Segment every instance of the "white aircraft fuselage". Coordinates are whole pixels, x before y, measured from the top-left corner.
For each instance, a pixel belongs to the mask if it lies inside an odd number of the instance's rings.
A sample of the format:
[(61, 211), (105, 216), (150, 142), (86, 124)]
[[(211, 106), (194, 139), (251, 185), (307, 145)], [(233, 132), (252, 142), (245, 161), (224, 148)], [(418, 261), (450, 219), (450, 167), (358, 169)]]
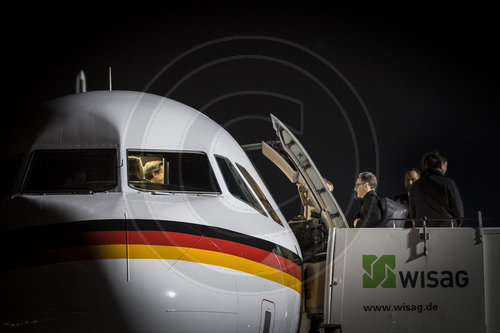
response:
[[(10, 195), (2, 200), (3, 221), (0, 226), (2, 252), (0, 312), (0, 327), (36, 332), (279, 332), (296, 332), (299, 324), (301, 297), (301, 253), (296, 238), (274, 200), (243, 150), (225, 129), (194, 109), (166, 98), (144, 93), (125, 91), (95, 91), (66, 96), (47, 103), (40, 112), (40, 118)], [(143, 180), (133, 183), (128, 174), (130, 156), (163, 160), (165, 184), (155, 185)], [(75, 161), (80, 161), (85, 179), (78, 181), (58, 178), (63, 171), (75, 167)], [(186, 187), (182, 180), (191, 178), (204, 184), (204, 188)], [(185, 169), (190, 159), (199, 160), (204, 170)], [(181, 185), (172, 189), (167, 186), (176, 176)], [(183, 155), (182, 163), (167, 158)], [(248, 198), (237, 195), (241, 190)]]

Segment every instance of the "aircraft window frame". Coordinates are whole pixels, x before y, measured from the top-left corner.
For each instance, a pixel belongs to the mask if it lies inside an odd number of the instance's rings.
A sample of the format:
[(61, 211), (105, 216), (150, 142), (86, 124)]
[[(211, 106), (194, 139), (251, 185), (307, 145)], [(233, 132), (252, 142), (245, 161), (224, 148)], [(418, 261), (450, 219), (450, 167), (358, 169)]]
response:
[[(235, 198), (243, 202), (258, 211), (262, 215), (267, 217), (266, 212), (258, 200), (248, 186), (244, 180), (244, 176), (243, 178), (228, 158), (220, 155), (214, 155), (215, 158), (223, 179), (229, 192)], [(227, 166), (229, 173), (225, 172), (221, 166), (221, 163), (225, 163), (224, 166)], [(232, 182), (230, 184), (228, 180)]]
[(21, 152), (9, 155), (0, 161), (0, 169), (3, 175), (11, 175), (11, 177), (5, 177), (0, 180), (0, 196), (5, 196), (9, 194), (14, 190), (14, 186), (22, 166), (25, 153)]
[[(118, 163), (117, 150), (113, 148), (87, 148), (83, 149), (39, 149), (31, 152), (21, 185), (19, 193), (26, 194), (92, 194), (98, 192), (108, 192), (116, 189), (119, 185), (118, 178)], [(59, 174), (52, 171), (56, 168), (51, 167), (47, 167), (44, 175), (43, 170), (45, 169), (40, 169), (40, 163), (57, 162), (63, 162), (57, 165)], [(45, 184), (31, 184), (32, 177), (44, 178), (39, 176), (53, 177), (53, 183), (49, 180), (45, 180)], [(104, 164), (103, 169), (91, 165), (98, 162)], [(77, 165), (75, 156), (81, 161), (86, 161), (80, 166)], [(95, 160), (90, 159), (92, 152), (96, 153)], [(63, 158), (65, 153), (76, 155), (69, 157)], [(68, 170), (72, 171), (70, 176)], [(82, 153), (79, 156), (75, 154)], [(90, 154), (86, 157), (84, 154)], [(98, 158), (104, 158), (100, 161)], [(40, 174), (38, 170), (42, 170)]]
[(277, 223), (282, 226), (284, 226), (283, 222), (282, 222), (265, 195), (257, 183), (250, 174), (244, 167), (237, 163), (235, 163), (246, 180), (247, 182), (252, 188), (257, 197), (260, 201), (262, 205), (266, 210), (269, 216)]
[[(202, 151), (180, 150), (165, 150), (143, 149), (127, 149), (126, 154), (126, 159), (127, 185), (132, 189), (144, 192), (163, 193), (178, 193), (219, 195), (222, 193), (213, 169), (207, 154)], [(174, 168), (180, 168), (178, 164), (171, 163), (172, 159), (168, 159), (168, 154), (187, 154), (204, 156), (196, 163), (206, 163), (205, 176), (205, 188), (194, 189), (190, 190), (182, 187), (185, 185), (170, 183), (172, 178), (176, 173)], [(129, 162), (129, 156), (141, 157), (141, 164), (145, 173), (144, 167), (148, 161), (161, 161), (163, 166), (163, 183), (153, 183), (144, 178), (131, 180), (129, 170), (130, 167)], [(178, 169), (181, 173), (183, 171)]]

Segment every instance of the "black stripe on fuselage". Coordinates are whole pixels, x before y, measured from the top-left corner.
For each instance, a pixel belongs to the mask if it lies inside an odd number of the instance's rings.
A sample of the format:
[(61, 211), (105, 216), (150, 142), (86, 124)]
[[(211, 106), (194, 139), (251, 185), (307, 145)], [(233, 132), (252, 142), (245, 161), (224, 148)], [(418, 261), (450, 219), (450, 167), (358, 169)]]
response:
[(3, 248), (0, 255), (0, 260), (4, 257), (18, 253), (27, 253), (35, 251), (47, 250), (82, 245), (78, 243), (78, 237), (75, 243), (75, 235), (87, 232), (110, 231), (163, 231), (174, 232), (220, 239), (255, 247), (281, 256), (299, 265), (303, 262), (300, 257), (289, 249), (269, 241), (241, 233), (221, 228), (185, 222), (143, 219), (111, 219), (107, 220), (97, 220), (77, 221), (43, 225), (14, 230), (0, 233), (0, 248)]

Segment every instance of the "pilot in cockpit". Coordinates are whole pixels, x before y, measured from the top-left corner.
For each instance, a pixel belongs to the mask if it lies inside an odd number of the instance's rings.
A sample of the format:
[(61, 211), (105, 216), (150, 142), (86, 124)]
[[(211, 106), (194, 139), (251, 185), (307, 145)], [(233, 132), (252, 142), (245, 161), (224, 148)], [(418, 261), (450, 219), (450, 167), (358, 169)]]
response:
[(140, 157), (134, 156), (129, 156), (128, 159), (128, 173), (129, 181), (143, 181), (144, 179), (144, 172), (142, 164)]
[(164, 168), (163, 161), (159, 160), (153, 160), (155, 161), (150, 161), (145, 164), (144, 167), (144, 178), (152, 183), (160, 184), (164, 184)]

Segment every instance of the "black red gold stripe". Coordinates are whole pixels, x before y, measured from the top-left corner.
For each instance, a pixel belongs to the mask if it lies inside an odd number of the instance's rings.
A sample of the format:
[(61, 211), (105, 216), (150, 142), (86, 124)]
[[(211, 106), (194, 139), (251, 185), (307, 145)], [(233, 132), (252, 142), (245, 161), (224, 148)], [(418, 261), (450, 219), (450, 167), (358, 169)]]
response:
[(117, 259), (121, 258), (140, 259), (168, 259), (190, 261), (221, 266), (249, 273), (280, 283), (293, 289), (300, 293), (301, 270), (300, 268), (301, 260), (299, 256), (286, 248), (265, 240), (225, 229), (183, 222), (148, 220), (94, 220), (61, 223), (39, 226), (6, 232), (0, 234), (0, 243), (3, 248), (1, 259), (4, 264), (1, 270), (5, 271), (28, 266), (87, 259)]

